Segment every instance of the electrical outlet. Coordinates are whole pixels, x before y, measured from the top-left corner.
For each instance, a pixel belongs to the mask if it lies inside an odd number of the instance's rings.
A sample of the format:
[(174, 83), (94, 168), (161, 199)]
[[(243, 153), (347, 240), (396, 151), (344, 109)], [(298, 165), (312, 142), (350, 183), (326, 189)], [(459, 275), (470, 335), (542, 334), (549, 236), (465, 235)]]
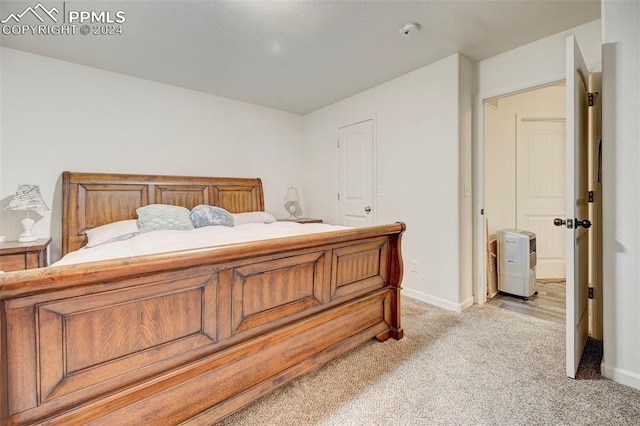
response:
[(418, 272), (418, 264), (417, 260), (411, 260), (411, 271), (414, 272)]

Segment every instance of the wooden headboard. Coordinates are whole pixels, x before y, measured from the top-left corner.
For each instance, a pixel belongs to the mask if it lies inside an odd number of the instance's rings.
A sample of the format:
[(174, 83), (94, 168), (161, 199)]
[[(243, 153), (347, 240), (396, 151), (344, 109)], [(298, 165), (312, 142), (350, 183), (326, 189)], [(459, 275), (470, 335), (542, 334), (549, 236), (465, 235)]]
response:
[(81, 173), (63, 172), (62, 255), (82, 247), (87, 243), (86, 230), (115, 221), (137, 218), (136, 208), (151, 204), (166, 204), (183, 206), (190, 209), (200, 204), (207, 204), (221, 207), (233, 213), (264, 210), (264, 198), (262, 184), (260, 178), (216, 178), (172, 176)]

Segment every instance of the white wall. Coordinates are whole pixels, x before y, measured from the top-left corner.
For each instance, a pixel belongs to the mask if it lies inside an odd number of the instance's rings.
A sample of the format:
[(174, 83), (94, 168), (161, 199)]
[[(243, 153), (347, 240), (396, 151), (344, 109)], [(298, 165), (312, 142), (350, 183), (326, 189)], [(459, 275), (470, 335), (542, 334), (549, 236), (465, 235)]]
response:
[[(39, 237), (54, 235), (53, 258), (59, 253), (61, 205), (60, 175), (63, 170), (77, 171), (207, 176), (261, 177), (264, 185), (266, 209), (279, 216), (285, 215), (282, 201), (289, 185), (300, 185), (302, 146), (302, 116), (61, 61), (2, 47), (2, 107), (0, 191), (1, 206), (5, 207), (20, 182), (38, 184), (51, 211), (45, 212), (33, 230)], [(21, 231), (19, 220), (21, 212), (1, 212), (0, 233), (16, 240)]]
[(458, 215), (458, 223), (460, 227), (458, 234), (458, 245), (460, 252), (460, 258), (458, 264), (460, 271), (459, 293), (457, 301), (461, 309), (465, 309), (473, 304), (473, 133), (472, 129), (473, 121), (473, 66), (465, 56), (458, 56), (458, 147), (460, 151), (458, 155), (458, 171), (459, 175), (458, 190), (458, 200), (459, 204)]
[(473, 161), (472, 150), (473, 140), (472, 133), (473, 111), (473, 65), (463, 56), (458, 56), (458, 141), (459, 145), (458, 182), (459, 205), (458, 209), (459, 223), (459, 269), (460, 273), (459, 282), (459, 292), (457, 300), (462, 310), (473, 304), (473, 223), (472, 219), (473, 203), (473, 195), (472, 191), (473, 185)]
[(485, 182), (484, 201), (485, 217), (488, 221), (489, 227), (489, 234), (493, 234), (499, 229), (516, 228), (516, 142), (517, 114), (534, 115), (544, 115), (565, 116), (565, 85), (555, 85), (499, 98), (497, 110), (489, 105), (485, 108), (485, 153), (484, 158)]
[[(460, 211), (461, 207), (460, 193), (464, 176), (460, 174), (461, 151), (467, 143), (470, 168), (470, 135), (464, 135), (465, 129), (460, 127), (462, 111), (467, 115), (462, 119), (469, 122), (466, 131), (470, 128), (470, 105), (463, 105), (465, 97), (469, 98), (471, 84), (460, 80), (470, 80), (470, 66), (464, 57), (454, 55), (304, 116), (304, 163), (305, 178), (303, 189), (307, 197), (306, 215), (321, 217), (330, 222), (338, 223), (338, 163), (336, 142), (339, 127), (370, 118), (374, 119), (377, 142), (377, 186), (384, 186), (385, 196), (377, 198), (374, 206), (377, 224), (404, 220), (408, 227), (403, 239), (403, 254), (405, 265), (403, 287), (408, 294), (450, 309), (461, 310), (469, 302), (471, 291), (470, 274), (460, 268), (461, 256), (459, 241), (472, 236), (461, 235)], [(418, 272), (411, 272), (410, 261), (417, 260)], [(470, 169), (468, 179), (470, 185)]]
[(606, 377), (640, 389), (640, 310), (638, 306), (640, 299), (640, 221), (638, 214), (640, 210), (640, 192), (637, 187), (640, 180), (640, 116), (640, 52), (640, 2), (612, 1), (602, 1), (603, 55), (603, 202), (604, 334), (604, 355), (601, 370)]
[(570, 35), (574, 35), (580, 46), (587, 65), (591, 71), (600, 70), (601, 55), (600, 48), (601, 38), (600, 19), (519, 47), (477, 63), (477, 92), (487, 97), (491, 97), (521, 90), (525, 87), (532, 87), (564, 79), (565, 59), (565, 39)]

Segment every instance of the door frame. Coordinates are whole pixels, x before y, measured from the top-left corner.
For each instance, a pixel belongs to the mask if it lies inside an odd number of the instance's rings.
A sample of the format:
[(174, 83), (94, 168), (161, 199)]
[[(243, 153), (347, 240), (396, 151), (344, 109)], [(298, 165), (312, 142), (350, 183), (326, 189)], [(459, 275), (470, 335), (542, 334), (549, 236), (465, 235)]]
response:
[[(340, 129), (368, 121), (372, 122), (372, 193), (372, 217), (373, 225), (376, 225), (378, 216), (377, 212), (379, 204), (378, 202), (377, 169), (377, 115), (375, 113), (352, 120), (344, 120), (336, 127), (336, 153), (337, 157), (336, 194), (340, 193), (341, 186), (340, 177), (340, 161), (341, 161), (338, 143), (339, 143)], [(336, 197), (336, 211), (339, 222), (341, 219), (341, 201)]]
[(473, 259), (473, 272), (475, 279), (475, 283), (473, 287), (475, 304), (483, 304), (487, 302), (486, 262), (486, 247), (484, 231), (484, 215), (480, 213), (484, 206), (484, 119), (484, 104), (487, 100), (498, 97), (502, 97), (516, 94), (557, 84), (565, 81), (564, 72), (559, 74), (551, 75), (545, 78), (495, 90), (476, 94), (476, 111), (475, 142), (473, 148), (474, 179), (473, 184), (473, 224), (474, 228)]

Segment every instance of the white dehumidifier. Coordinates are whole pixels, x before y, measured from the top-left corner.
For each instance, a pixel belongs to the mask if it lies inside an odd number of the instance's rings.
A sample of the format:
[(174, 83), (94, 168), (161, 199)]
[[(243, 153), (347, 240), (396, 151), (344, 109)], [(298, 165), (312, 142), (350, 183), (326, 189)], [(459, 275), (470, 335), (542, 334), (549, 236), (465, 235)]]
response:
[(526, 300), (530, 296), (538, 293), (535, 290), (537, 257), (536, 252), (536, 234), (528, 231), (513, 229), (497, 230), (498, 254), (498, 290), (505, 293), (522, 297)]

